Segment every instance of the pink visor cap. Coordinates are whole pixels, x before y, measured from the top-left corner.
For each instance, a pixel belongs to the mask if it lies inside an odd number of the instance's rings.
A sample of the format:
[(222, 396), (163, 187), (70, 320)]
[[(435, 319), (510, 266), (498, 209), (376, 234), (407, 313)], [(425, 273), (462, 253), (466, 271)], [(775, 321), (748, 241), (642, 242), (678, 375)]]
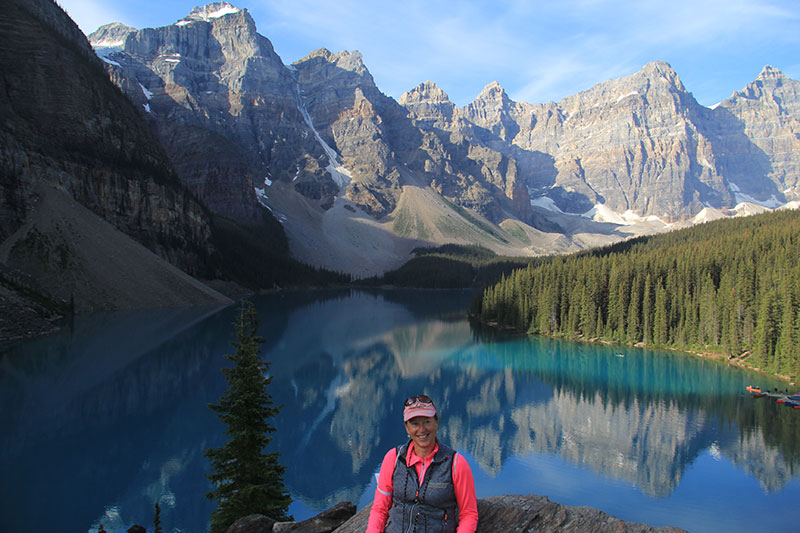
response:
[(436, 414), (436, 409), (433, 403), (429, 403), (417, 401), (407, 406), (404, 409), (403, 417), (405, 422), (415, 417), (434, 417)]

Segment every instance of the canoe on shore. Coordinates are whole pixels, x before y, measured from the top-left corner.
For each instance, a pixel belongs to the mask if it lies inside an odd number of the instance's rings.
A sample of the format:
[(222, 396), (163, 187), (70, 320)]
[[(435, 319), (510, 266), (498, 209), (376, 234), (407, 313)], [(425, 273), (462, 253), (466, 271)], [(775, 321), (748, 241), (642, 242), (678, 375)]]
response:
[(791, 394), (778, 392), (776, 388), (776, 392), (762, 391), (761, 387), (753, 386), (747, 386), (746, 389), (751, 393), (751, 397), (755, 399), (766, 397), (774, 398), (777, 403), (782, 404), (795, 409), (800, 409), (800, 394)]

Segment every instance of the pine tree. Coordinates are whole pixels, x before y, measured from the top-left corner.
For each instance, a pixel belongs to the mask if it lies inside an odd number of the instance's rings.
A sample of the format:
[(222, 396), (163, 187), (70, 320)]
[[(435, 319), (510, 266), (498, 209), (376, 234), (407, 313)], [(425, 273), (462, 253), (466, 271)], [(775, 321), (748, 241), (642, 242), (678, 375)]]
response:
[(645, 283), (643, 291), (642, 316), (642, 339), (644, 343), (652, 343), (652, 327), (653, 307), (651, 295), (652, 289), (652, 281), (651, 274), (648, 272), (645, 279)]
[(264, 449), (273, 438), (269, 435), (276, 430), (267, 420), (278, 414), (280, 407), (276, 407), (267, 391), (272, 378), (266, 376), (270, 364), (260, 359), (259, 345), (264, 340), (257, 335), (258, 317), (252, 302), (243, 301), (236, 320), (233, 345), (237, 352), (225, 355), (235, 366), (222, 369), (230, 386), (217, 404), (208, 404), (227, 427), (225, 433), (230, 439), (221, 448), (207, 449), (204, 454), (210, 459), (212, 473), (207, 475), (215, 487), (206, 497), (217, 501), (217, 508), (211, 513), (211, 533), (223, 533), (237, 519), (252, 514), (261, 514), (278, 521), (290, 520), (288, 509), (291, 499), (283, 484), (284, 467), (278, 462), (279, 454), (275, 452), (265, 454)]
[(160, 516), (160, 506), (158, 502), (155, 503), (154, 527), (154, 533), (162, 533), (161, 523)]
[(776, 316), (776, 294), (774, 288), (768, 288), (759, 298), (759, 302), (756, 326), (754, 333), (753, 351), (755, 358), (755, 362), (765, 368), (774, 371), (776, 368), (774, 357), (775, 353), (775, 348), (778, 336), (778, 320)]
[(641, 339), (641, 324), (640, 326), (641, 316), (639, 307), (640, 301), (640, 295), (641, 287), (640, 283), (641, 279), (637, 277), (631, 287), (631, 295), (629, 301), (626, 338), (629, 343), (638, 343)]
[(667, 345), (668, 340), (668, 313), (666, 307), (667, 294), (666, 289), (659, 284), (656, 289), (653, 337), (654, 343), (659, 346)]

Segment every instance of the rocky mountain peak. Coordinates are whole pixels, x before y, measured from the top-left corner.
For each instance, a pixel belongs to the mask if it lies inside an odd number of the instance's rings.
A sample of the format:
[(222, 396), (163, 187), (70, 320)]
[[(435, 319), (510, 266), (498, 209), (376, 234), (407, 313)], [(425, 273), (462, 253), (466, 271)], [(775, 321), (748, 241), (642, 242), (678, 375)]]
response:
[(347, 74), (348, 79), (352, 73), (362, 80), (357, 83), (365, 82), (370, 85), (374, 85), (374, 80), (364, 63), (362, 54), (357, 50), (352, 52), (345, 50), (334, 54), (326, 48), (321, 48), (312, 52), (302, 59), (295, 62), (293, 66), (307, 71), (315, 76), (320, 75), (325, 79), (341, 78), (343, 74)]
[(673, 80), (678, 77), (677, 74), (669, 63), (662, 61), (655, 61), (648, 63), (642, 67), (641, 72), (652, 77), (661, 77), (666, 79)]
[(654, 86), (662, 85), (668, 88), (675, 89), (680, 92), (688, 92), (683, 85), (678, 75), (669, 63), (662, 61), (655, 61), (645, 65), (634, 77), (644, 79), (649, 86)]
[(119, 22), (115, 22), (101, 26), (87, 37), (94, 48), (120, 48), (124, 46), (125, 40), (129, 34), (135, 32), (136, 29)]
[(496, 81), (492, 81), (484, 87), (477, 97), (478, 100), (509, 100), (508, 96), (502, 86)]
[(496, 80), (485, 86), (476, 99), (465, 107), (463, 111), (465, 118), (474, 124), (491, 131), (502, 139), (512, 139), (520, 129), (511, 116), (516, 114), (519, 106), (510, 99), (503, 88)]
[(350, 67), (345, 70), (356, 71), (360, 69), (366, 70), (363, 60), (362, 54), (357, 50), (352, 52), (345, 50), (338, 53), (334, 53), (324, 47), (313, 51), (302, 59), (295, 62), (297, 64), (307, 62), (319, 58), (324, 61), (342, 67)]
[(736, 99), (761, 99), (766, 97), (772, 101), (773, 99), (771, 95), (776, 92), (781, 92), (788, 91), (796, 95), (799, 89), (798, 82), (785, 76), (781, 70), (770, 65), (766, 65), (755, 79), (741, 90), (734, 92), (730, 98), (722, 103), (726, 106), (736, 105)]
[(453, 120), (455, 106), (449, 99), (448, 95), (432, 81), (427, 81), (420, 84), (403, 94), (399, 100), (399, 104), (405, 107), (411, 114), (414, 119), (441, 125), (449, 122)]
[(412, 89), (404, 93), (399, 99), (399, 103), (405, 106), (425, 102), (434, 104), (451, 103), (447, 94), (433, 82), (428, 80), (418, 85)]
[(786, 79), (786, 77), (781, 70), (770, 65), (765, 65), (757, 79), (762, 80), (779, 80)]
[(770, 207), (800, 197), (800, 177), (798, 160), (797, 140), (800, 136), (800, 82), (786, 77), (779, 69), (766, 65), (754, 80), (722, 102), (715, 111), (722, 126), (726, 145), (722, 147), (728, 155), (729, 163), (727, 179), (737, 187), (737, 198), (743, 201), (749, 199), (739, 194), (739, 189), (746, 190), (749, 197), (754, 197)]
[(234, 13), (238, 13), (242, 10), (225, 1), (211, 3), (201, 7), (196, 7), (185, 17), (175, 24), (180, 25), (187, 24), (196, 21), (204, 21), (208, 22), (215, 19)]
[(331, 51), (324, 47), (322, 47), (311, 52), (303, 58), (294, 63), (302, 63), (313, 59), (318, 57), (322, 58), (325, 62), (331, 62), (334, 55)]
[[(656, 61), (627, 76), (609, 80), (557, 102), (534, 105), (513, 101), (497, 81), (487, 84), (470, 104), (460, 108), (431, 80), (419, 84), (396, 101), (380, 92), (358, 51), (317, 49), (287, 69), (266, 38), (256, 33), (251, 15), (225, 1), (197, 8), (174, 26), (136, 30), (120, 25), (107, 25), (94, 34), (96, 42), (124, 43), (104, 57), (112, 76), (154, 124), (180, 175), (214, 211), (244, 222), (253, 218), (236, 206), (249, 202), (255, 183), (262, 203), (288, 201), (277, 194), (300, 194), (328, 213), (338, 194), (379, 220), (400, 205), (405, 181), (414, 179), (458, 205), (495, 222), (514, 216), (523, 224), (540, 223), (549, 233), (561, 223), (550, 223), (550, 204), (567, 214), (582, 214), (598, 204), (609, 210), (683, 220), (707, 204), (721, 209), (735, 205), (736, 195), (774, 203), (789, 197), (788, 189), (799, 191), (795, 141), (800, 103), (800, 84), (768, 65), (752, 83), (713, 113), (697, 104), (669, 63)], [(305, 230), (289, 235), (296, 243), (306, 238)], [(530, 196), (540, 199), (533, 219)], [(220, 147), (219, 138), (230, 139), (230, 146)], [(309, 248), (307, 260), (318, 257)]]

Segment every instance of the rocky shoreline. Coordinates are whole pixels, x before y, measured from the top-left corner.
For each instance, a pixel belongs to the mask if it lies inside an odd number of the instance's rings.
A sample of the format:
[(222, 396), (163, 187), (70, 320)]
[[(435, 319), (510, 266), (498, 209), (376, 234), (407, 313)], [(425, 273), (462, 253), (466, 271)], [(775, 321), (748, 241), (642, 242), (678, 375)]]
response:
[[(582, 506), (568, 506), (557, 503), (544, 496), (534, 495), (503, 495), (478, 499), (479, 524), (475, 533), (518, 532), (551, 532), (636, 533), (678, 533), (686, 530), (668, 526), (655, 527), (640, 523), (627, 522), (590, 507)], [(366, 530), (371, 504), (357, 512), (352, 502), (342, 502), (316, 516), (300, 522), (276, 522), (262, 515), (253, 515), (240, 519), (228, 529), (228, 533), (266, 533), (270, 532), (293, 533), (361, 533)]]

